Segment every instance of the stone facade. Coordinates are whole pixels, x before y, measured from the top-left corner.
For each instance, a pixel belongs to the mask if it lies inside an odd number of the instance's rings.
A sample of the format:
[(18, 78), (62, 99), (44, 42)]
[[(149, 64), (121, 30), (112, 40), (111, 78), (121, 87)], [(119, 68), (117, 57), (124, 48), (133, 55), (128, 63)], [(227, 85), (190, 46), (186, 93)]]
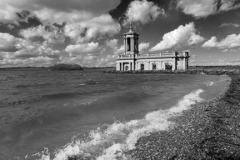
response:
[(138, 34), (133, 32), (132, 28), (131, 26), (129, 32), (124, 34), (124, 53), (118, 56), (118, 58), (116, 61), (116, 70), (119, 71), (140, 70), (186, 70), (188, 69), (189, 51), (177, 52), (168, 53), (170, 52), (163, 53), (145, 54), (139, 54), (138, 44), (139, 36)]

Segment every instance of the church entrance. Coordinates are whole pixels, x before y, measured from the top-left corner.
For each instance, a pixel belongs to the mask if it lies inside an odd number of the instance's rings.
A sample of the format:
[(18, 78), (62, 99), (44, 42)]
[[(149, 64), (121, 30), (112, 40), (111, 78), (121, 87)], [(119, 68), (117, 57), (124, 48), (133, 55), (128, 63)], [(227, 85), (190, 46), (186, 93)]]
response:
[(144, 70), (144, 64), (141, 64), (140, 68), (141, 66), (141, 68), (139, 69)]
[(156, 64), (154, 62), (152, 65), (152, 70), (156, 70)]

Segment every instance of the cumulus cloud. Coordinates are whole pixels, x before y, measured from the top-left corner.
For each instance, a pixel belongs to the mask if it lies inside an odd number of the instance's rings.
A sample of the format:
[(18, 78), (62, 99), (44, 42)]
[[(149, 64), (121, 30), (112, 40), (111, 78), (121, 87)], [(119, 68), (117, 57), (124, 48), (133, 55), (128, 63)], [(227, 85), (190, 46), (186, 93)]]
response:
[(19, 13), (24, 10), (30, 11), (32, 15), (36, 15), (42, 21), (53, 23), (59, 23), (72, 21), (79, 21), (98, 15), (105, 13), (113, 9), (120, 4), (120, 0), (76, 0), (67, 0), (69, 1), (63, 0), (60, 1), (58, 0), (6, 0), (1, 0), (0, 7), (0, 21), (6, 23), (15, 23), (21, 18), (15, 13)]
[(16, 48), (19, 50), (11, 54), (11, 57), (8, 58), (16, 58), (25, 59), (33, 57), (41, 57), (39, 56), (53, 57), (58, 58), (58, 56), (57, 56), (60, 52), (59, 50), (55, 50), (49, 47), (48, 46), (46, 43), (40, 44), (42, 43), (37, 43), (30, 41), (21, 39), (17, 45), (16, 43)]
[(95, 66), (100, 67), (106, 66), (104, 67), (108, 66), (110, 67), (111, 66), (115, 66), (116, 65), (116, 61), (117, 55), (107, 55), (106, 57), (102, 57), (102, 58), (96, 60), (95, 62)]
[(234, 34), (230, 34), (232, 35), (229, 35), (224, 39), (219, 42), (218, 42), (216, 37), (214, 36), (215, 37), (211, 37), (211, 39), (205, 42), (202, 46), (202, 47), (207, 48), (211, 48), (215, 47), (221, 49), (228, 49), (236, 47), (240, 47), (240, 34), (238, 35)]
[(239, 8), (240, 6), (239, 1), (237, 0), (221, 0), (222, 5), (221, 6), (219, 10), (222, 11), (226, 11)]
[(92, 42), (91, 43), (79, 44), (74, 45), (70, 45), (66, 47), (65, 51), (71, 54), (71, 55), (76, 54), (82, 54), (91, 53), (95, 53), (99, 51), (99, 45), (96, 41), (96, 43)]
[(77, 23), (73, 23), (67, 24), (64, 28), (65, 35), (69, 37), (74, 41), (77, 43), (80, 43), (88, 41), (94, 38), (97, 38), (107, 36), (111, 37), (114, 35), (119, 33), (121, 29), (121, 27), (119, 23), (115, 20), (108, 14), (105, 14), (98, 17), (88, 20)]
[(122, 54), (123, 54), (124, 50), (124, 45), (122, 45), (117, 49), (116, 49), (114, 53), (115, 55)]
[(138, 1), (140, 0), (135, 0), (130, 3), (125, 15), (127, 15), (126, 16), (128, 20), (124, 22), (126, 23), (125, 24), (130, 21), (133, 22), (139, 22), (143, 24), (145, 24), (153, 20), (153, 21), (157, 19), (160, 14), (164, 14), (164, 9), (162, 9), (156, 5), (152, 2), (148, 2), (147, 0)]
[(15, 37), (7, 33), (0, 33), (0, 51), (6, 51), (10, 50), (15, 49), (15, 47), (18, 41), (18, 38)]
[(106, 41), (106, 46), (114, 50), (118, 49), (117, 48), (118, 43), (118, 39), (114, 39)]
[(144, 50), (148, 49), (150, 44), (148, 43), (140, 43), (139, 46), (139, 50), (140, 52)]
[(16, 13), (20, 12), (22, 10), (20, 9), (19, 9), (7, 4), (8, 3), (2, 3), (0, 6), (0, 22), (8, 24), (7, 23), (19, 24), (18, 23), (18, 21), (21, 21), (21, 19)]
[(215, 0), (179, 0), (177, 6), (178, 7), (182, 9), (185, 14), (192, 15), (197, 18), (204, 17), (205, 17), (214, 13), (217, 11), (217, 4)]
[(212, 39), (210, 39), (203, 44), (202, 47), (207, 48), (216, 47), (218, 43), (217, 40), (218, 39), (214, 36), (212, 37), (210, 38)]
[(49, 26), (45, 26), (39, 25), (39, 26), (22, 30), (18, 33), (26, 39), (31, 39), (31, 40), (38, 37), (41, 37), (46, 41), (51, 44), (62, 43), (63, 43), (65, 39), (64, 34), (62, 30), (56, 27), (51, 25)]
[[(84, 61), (95, 61), (96, 57), (95, 53), (103, 52), (104, 47), (99, 47), (99, 44), (91, 41), (94, 41), (112, 37), (120, 32), (121, 26), (108, 12), (114, 9), (120, 4), (121, 0), (41, 0), (0, 0), (0, 23), (11, 29), (16, 25), (20, 25), (19, 21), (28, 23), (28, 19), (36, 19), (41, 22), (41, 25), (20, 30), (19, 34), (22, 38), (16, 38), (8, 34), (0, 34), (0, 55), (1, 63), (7, 64), (6, 66), (11, 64), (17, 66), (23, 63), (30, 64), (35, 61), (42, 62), (45, 58), (49, 63), (58, 61), (69, 62), (76, 62), (80, 59), (84, 59)], [(117, 44), (117, 40), (114, 39), (109, 41), (108, 47), (112, 47), (114, 53), (118, 49)], [(88, 62), (80, 61), (87, 65)], [(60, 48), (63, 48), (63, 51), (59, 51)]]
[(19, 38), (15, 44), (16, 51), (4, 51), (0, 52), (1, 61), (0, 65), (7, 67), (14, 66), (48, 66), (53, 63), (59, 60), (59, 56), (60, 52), (59, 50), (55, 50), (47, 46), (46, 43), (41, 44), (26, 40)]
[(171, 50), (177, 50), (184, 49), (188, 47), (196, 45), (204, 41), (204, 38), (199, 35), (196, 34), (197, 30), (195, 28), (194, 23), (191, 23), (187, 24), (185, 26), (181, 25), (176, 29), (168, 33), (164, 34), (164, 35), (161, 42), (160, 42), (149, 51)]
[(213, 0), (179, 0), (177, 4), (177, 7), (182, 9), (182, 10), (185, 14), (194, 16), (195, 18), (199, 18), (206, 17), (210, 15), (215, 14), (222, 11), (226, 11), (234, 9), (239, 8), (240, 6), (237, 2), (239, 0), (223, 0), (219, 1)]

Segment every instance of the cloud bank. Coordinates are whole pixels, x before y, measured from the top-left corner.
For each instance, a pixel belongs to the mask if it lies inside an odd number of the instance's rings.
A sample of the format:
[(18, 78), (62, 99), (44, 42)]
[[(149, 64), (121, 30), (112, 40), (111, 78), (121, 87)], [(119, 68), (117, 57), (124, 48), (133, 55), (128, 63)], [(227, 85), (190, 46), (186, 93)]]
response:
[(91, 18), (92, 18), (98, 15), (104, 14), (109, 11), (113, 9), (120, 4), (120, 0), (0, 0), (0, 21), (4, 23), (16, 23), (23, 20), (15, 13), (19, 13), (22, 11), (27, 10), (33, 15), (37, 16), (42, 22), (54, 23), (71, 22), (77, 22)]
[(240, 4), (238, 0), (179, 0), (177, 3), (177, 8), (183, 9), (182, 10), (183, 12), (188, 15), (192, 15), (193, 17), (198, 18), (207, 17), (207, 16), (221, 12), (235, 9), (240, 8)]
[(240, 34), (238, 35), (234, 34), (230, 34), (232, 35), (229, 35), (224, 39), (219, 42), (218, 41), (216, 37), (214, 36), (203, 44), (202, 47), (207, 48), (212, 48), (216, 47), (214, 48), (224, 49), (228, 49), (238, 47), (240, 47)]

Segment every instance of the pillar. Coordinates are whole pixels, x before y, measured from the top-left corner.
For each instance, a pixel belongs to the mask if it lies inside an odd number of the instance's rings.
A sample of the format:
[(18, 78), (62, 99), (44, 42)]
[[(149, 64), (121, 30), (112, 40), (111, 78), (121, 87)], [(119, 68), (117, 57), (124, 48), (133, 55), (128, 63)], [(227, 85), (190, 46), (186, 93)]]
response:
[(124, 36), (124, 54), (126, 54), (127, 50), (127, 43), (126, 36)]
[(136, 49), (137, 53), (139, 48), (138, 47), (139, 44), (138, 43), (138, 38), (136, 38), (136, 39), (137, 51)]
[(183, 61), (183, 70), (186, 70), (186, 58), (184, 56)]
[(176, 58), (174, 58), (172, 69), (173, 71), (176, 70)]
[(131, 37), (131, 52), (134, 52), (135, 48), (134, 50), (134, 39), (135, 38)]

